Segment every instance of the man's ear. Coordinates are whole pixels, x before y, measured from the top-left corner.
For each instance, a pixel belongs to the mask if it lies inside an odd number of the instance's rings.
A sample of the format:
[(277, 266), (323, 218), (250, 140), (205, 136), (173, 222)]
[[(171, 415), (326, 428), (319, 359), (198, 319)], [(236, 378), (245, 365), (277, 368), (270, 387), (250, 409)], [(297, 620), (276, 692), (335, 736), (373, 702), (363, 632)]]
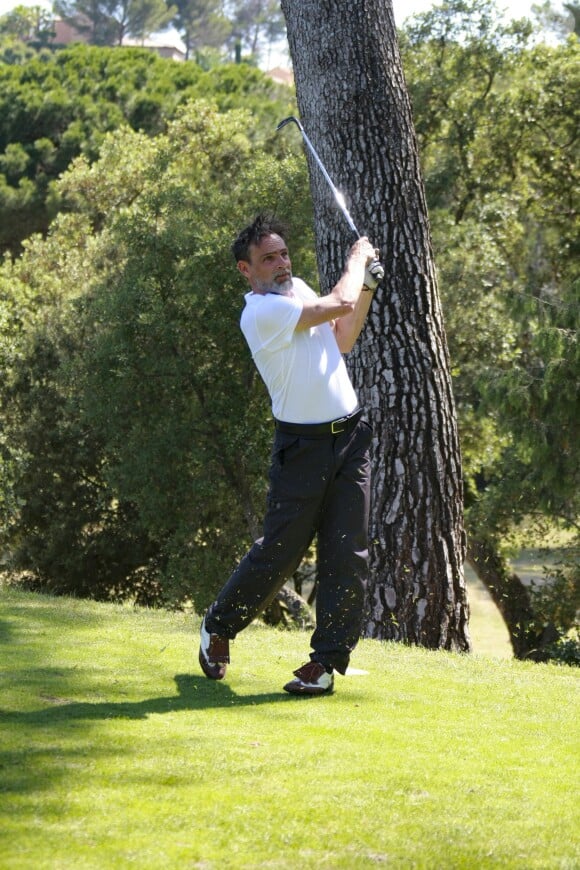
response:
[(249, 280), (249, 263), (243, 260), (237, 261), (237, 267), (239, 271), (245, 278)]

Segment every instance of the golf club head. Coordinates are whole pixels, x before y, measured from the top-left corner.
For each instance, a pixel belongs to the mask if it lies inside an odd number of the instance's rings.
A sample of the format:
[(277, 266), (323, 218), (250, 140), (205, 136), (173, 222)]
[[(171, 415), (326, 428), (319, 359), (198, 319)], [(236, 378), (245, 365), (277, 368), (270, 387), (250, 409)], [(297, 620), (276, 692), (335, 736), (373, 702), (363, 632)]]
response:
[(276, 127), (276, 131), (280, 130), (285, 126), (290, 123), (295, 123), (302, 132), (302, 126), (298, 119), (294, 116), (289, 116), (281, 121)]

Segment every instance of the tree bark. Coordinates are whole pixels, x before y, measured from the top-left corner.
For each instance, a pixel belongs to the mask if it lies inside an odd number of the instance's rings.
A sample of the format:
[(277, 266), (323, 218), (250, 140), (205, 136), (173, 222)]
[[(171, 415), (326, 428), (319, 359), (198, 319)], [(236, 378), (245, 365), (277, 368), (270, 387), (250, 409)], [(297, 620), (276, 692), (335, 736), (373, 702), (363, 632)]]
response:
[[(385, 0), (282, 0), (295, 76), (299, 109), (304, 126), (335, 184), (344, 193), (356, 225), (381, 251), (387, 272), (377, 293), (362, 337), (348, 362), (355, 385), (375, 431), (373, 488), (371, 570), (364, 630), (366, 636), (455, 650), (470, 650), (467, 598), (463, 570), (465, 556), (460, 455), (446, 341), (434, 267), (425, 197), (409, 100), (401, 64), (391, 3)], [(307, 152), (314, 205), (318, 262), (322, 289), (327, 292), (340, 275), (346, 251), (353, 238), (316, 164)]]

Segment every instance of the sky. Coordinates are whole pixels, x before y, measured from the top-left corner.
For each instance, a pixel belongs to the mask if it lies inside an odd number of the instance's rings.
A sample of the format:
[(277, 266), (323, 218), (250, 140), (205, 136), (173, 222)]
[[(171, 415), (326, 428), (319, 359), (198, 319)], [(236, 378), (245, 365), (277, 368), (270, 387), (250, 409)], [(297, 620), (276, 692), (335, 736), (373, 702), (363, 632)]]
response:
[[(426, 11), (434, 5), (434, 0), (393, 0), (393, 4), (396, 24), (400, 26), (405, 19), (413, 14)], [(509, 18), (518, 18), (531, 15), (531, 6), (539, 0), (498, 0), (498, 7), (505, 8)], [(4, 14), (18, 5), (33, 6), (37, 5), (51, 9), (52, 3), (47, 0), (0, 0), (0, 15)], [(277, 62), (278, 58), (272, 57), (272, 66)], [(180, 39), (175, 36), (171, 41), (172, 44)]]

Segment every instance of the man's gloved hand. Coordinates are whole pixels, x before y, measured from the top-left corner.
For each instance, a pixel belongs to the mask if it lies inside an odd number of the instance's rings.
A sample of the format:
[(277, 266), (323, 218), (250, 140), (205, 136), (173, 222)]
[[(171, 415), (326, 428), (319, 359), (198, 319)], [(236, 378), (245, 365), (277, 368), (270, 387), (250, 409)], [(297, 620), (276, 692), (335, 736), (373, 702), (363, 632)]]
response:
[(363, 290), (374, 291), (384, 276), (384, 268), (377, 256), (376, 258), (366, 264), (364, 281), (363, 286)]

